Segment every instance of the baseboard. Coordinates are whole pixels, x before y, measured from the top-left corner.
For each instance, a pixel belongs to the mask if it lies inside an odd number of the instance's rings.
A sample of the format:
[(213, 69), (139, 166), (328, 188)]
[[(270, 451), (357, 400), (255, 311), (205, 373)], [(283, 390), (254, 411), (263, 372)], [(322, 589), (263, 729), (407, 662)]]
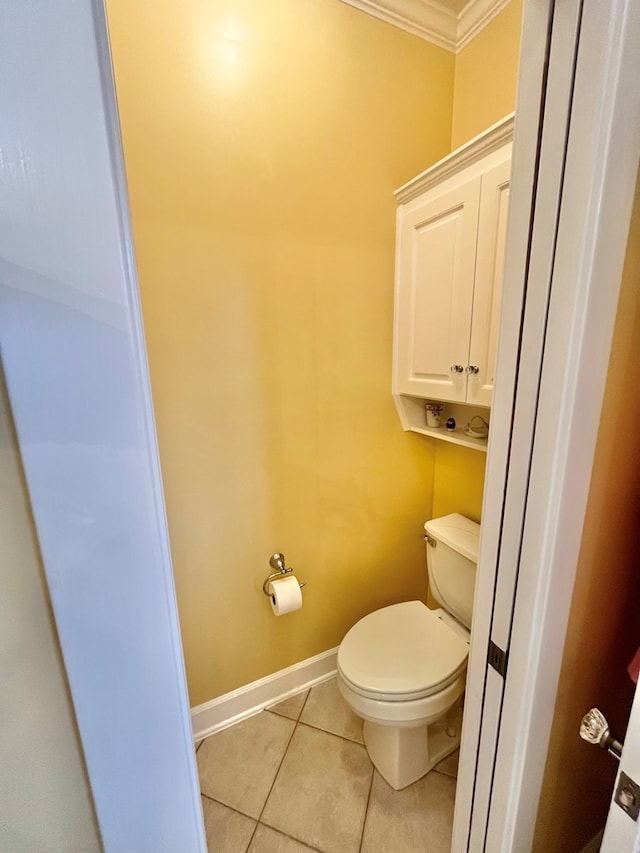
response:
[(336, 669), (337, 647), (300, 662), (191, 709), (192, 727), (195, 742), (228, 727), (259, 712), (268, 706), (284, 700), (307, 688), (327, 680), (335, 675)]

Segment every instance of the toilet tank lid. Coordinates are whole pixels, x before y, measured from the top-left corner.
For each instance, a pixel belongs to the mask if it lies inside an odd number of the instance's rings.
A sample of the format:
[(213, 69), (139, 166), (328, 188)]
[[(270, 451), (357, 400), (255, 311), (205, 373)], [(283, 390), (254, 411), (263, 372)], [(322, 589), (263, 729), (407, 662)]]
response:
[(454, 513), (449, 515), (427, 521), (424, 526), (427, 533), (433, 538), (450, 547), (472, 561), (477, 563), (478, 557), (478, 546), (480, 530), (480, 525), (458, 513)]

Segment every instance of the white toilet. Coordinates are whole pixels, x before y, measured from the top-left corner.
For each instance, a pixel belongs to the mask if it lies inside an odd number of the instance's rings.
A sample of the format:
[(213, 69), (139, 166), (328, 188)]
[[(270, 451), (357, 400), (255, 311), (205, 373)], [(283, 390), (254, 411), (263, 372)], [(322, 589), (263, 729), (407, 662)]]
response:
[(428, 574), (431, 592), (442, 608), (432, 611), (419, 601), (410, 601), (383, 608), (366, 616), (353, 626), (340, 645), (337, 658), (337, 680), (341, 694), (356, 714), (364, 719), (364, 741), (373, 764), (392, 787), (399, 790), (419, 779), (459, 745), (466, 673), (478, 551), (479, 525), (459, 514), (452, 514), (425, 523)]

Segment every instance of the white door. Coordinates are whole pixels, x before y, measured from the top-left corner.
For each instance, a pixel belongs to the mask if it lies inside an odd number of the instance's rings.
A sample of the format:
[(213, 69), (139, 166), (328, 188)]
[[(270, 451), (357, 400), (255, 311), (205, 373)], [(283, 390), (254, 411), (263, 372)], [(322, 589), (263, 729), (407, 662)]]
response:
[[(624, 742), (618, 775), (616, 779), (600, 853), (638, 853), (640, 849), (640, 823), (634, 806), (640, 806), (640, 690), (636, 689), (634, 700)], [(625, 802), (626, 809), (619, 805), (618, 800)], [(628, 790), (632, 800), (626, 798)], [(634, 785), (639, 787), (634, 791)]]
[(453, 845), (453, 853), (525, 853), (531, 846), (587, 498), (640, 149), (640, 92), (636, 84), (640, 36), (640, 4), (633, 0), (562, 0), (527, 0), (525, 9), (499, 353), (489, 450), (480, 553)]
[(0, 42), (0, 349), (43, 563), (105, 853), (203, 853), (206, 847), (155, 437), (152, 406), (134, 267), (104, 10), (100, 2), (51, 3), (46, 0), (4, 0)]

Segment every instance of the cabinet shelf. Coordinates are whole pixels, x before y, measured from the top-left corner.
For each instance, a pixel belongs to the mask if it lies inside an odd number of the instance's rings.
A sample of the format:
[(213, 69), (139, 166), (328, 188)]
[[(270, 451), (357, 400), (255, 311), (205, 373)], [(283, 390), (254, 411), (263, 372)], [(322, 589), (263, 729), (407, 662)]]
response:
[(426, 436), (454, 444), (469, 447), (487, 453), (488, 438), (475, 438), (466, 435), (460, 427), (456, 427), (452, 432), (444, 427), (437, 428), (419, 427), (408, 427), (409, 430)]
[[(394, 313), (393, 396), (403, 428), (431, 438), (485, 452), (489, 441), (465, 435), (464, 427), (477, 415), (489, 424), (492, 397), (501, 301), (510, 180), (513, 116), (508, 117), (397, 191), (396, 267)], [(438, 428), (427, 427), (425, 405), (428, 400), (443, 403), (442, 425)], [(456, 430), (448, 431), (444, 425), (448, 417), (456, 420)]]
[[(490, 409), (458, 403), (441, 402), (444, 407), (443, 418), (443, 426), (436, 428), (430, 428), (426, 426), (425, 399), (406, 395), (395, 395), (394, 399), (403, 428), (407, 431), (412, 431), (431, 438), (487, 453), (488, 438), (473, 438), (464, 433), (463, 426), (475, 416), (479, 414), (488, 424), (490, 419)], [(457, 425), (454, 431), (447, 430), (444, 423), (448, 417), (454, 417)]]

